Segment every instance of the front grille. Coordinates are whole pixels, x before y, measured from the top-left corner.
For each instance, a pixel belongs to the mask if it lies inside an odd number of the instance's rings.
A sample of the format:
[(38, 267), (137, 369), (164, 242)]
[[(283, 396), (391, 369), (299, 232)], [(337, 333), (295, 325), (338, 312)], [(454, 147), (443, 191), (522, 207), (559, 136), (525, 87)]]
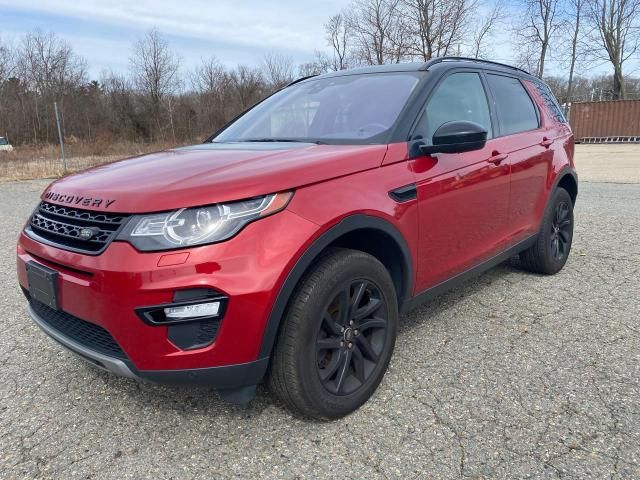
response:
[[(30, 219), (27, 233), (34, 232), (36, 239), (64, 249), (86, 253), (97, 254), (101, 253), (117, 235), (119, 231), (129, 217), (121, 214), (97, 212), (56, 205), (42, 201)], [(82, 229), (90, 229), (94, 235), (88, 240), (84, 240), (79, 236)]]
[(49, 326), (65, 336), (94, 351), (112, 357), (127, 360), (127, 356), (107, 330), (95, 324), (86, 321), (62, 311), (55, 310), (36, 300), (30, 298), (30, 304), (32, 308), (45, 323)]

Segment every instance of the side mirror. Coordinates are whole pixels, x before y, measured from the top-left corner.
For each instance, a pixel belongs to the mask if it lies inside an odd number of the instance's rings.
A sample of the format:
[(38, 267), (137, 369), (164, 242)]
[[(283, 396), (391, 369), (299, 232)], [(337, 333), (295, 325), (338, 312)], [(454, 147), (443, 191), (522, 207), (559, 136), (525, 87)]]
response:
[(432, 145), (421, 145), (420, 149), (423, 154), (444, 153), (460, 153), (470, 151), (479, 150), (485, 146), (487, 138), (487, 131), (480, 125), (474, 122), (466, 121), (451, 121), (443, 124), (434, 132)]

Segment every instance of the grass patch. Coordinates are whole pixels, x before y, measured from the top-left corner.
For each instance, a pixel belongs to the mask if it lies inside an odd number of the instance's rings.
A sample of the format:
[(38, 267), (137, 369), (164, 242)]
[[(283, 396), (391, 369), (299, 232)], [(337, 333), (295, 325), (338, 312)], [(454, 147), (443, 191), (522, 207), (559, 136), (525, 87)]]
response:
[(164, 150), (177, 146), (166, 142), (145, 143), (129, 142), (115, 142), (98, 141), (94, 142), (71, 142), (65, 146), (67, 161), (67, 169), (65, 173), (61, 159), (59, 146), (52, 144), (16, 146), (13, 152), (0, 152), (0, 181), (9, 181), (48, 178), (57, 178), (65, 175), (133, 156)]

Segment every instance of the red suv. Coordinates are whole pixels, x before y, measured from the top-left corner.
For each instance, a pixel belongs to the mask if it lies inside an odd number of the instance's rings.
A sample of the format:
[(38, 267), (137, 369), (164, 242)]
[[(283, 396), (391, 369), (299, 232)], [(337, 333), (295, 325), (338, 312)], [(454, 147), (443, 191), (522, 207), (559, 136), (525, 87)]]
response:
[(355, 410), (369, 398), (380, 383), (392, 355), (400, 314), (450, 287), (519, 253), (522, 267), (537, 273), (554, 274), (564, 266), (571, 248), (577, 179), (573, 163), (574, 144), (571, 129), (547, 85), (522, 70), (491, 62), (458, 58), (439, 58), (426, 63), (377, 66), (301, 79), (262, 101), (201, 144), (128, 159), (60, 179), (47, 188), (19, 238), (17, 271), (33, 319), (48, 335), (92, 364), (117, 374), (161, 382), (206, 384), (215, 387), (224, 399), (248, 403), (265, 375), (270, 389), (289, 407), (309, 417), (336, 418)]

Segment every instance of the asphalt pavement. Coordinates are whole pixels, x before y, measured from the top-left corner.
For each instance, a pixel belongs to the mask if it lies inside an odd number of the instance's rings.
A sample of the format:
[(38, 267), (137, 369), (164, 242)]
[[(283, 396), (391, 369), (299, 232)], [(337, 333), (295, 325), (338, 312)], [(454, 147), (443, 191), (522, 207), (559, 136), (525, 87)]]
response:
[(168, 387), (118, 378), (95, 369), (55, 344), (29, 320), (15, 276), (15, 243), (18, 232), (47, 181), (0, 183), (0, 457), (0, 478), (296, 478), (577, 478), (640, 478), (640, 184), (581, 183), (576, 212), (576, 230), (572, 254), (563, 272), (549, 278), (520, 271), (515, 261), (506, 263), (404, 317), (391, 366), (375, 396), (358, 411), (344, 419), (326, 424), (295, 418), (263, 389), (247, 409), (227, 405), (207, 388)]

